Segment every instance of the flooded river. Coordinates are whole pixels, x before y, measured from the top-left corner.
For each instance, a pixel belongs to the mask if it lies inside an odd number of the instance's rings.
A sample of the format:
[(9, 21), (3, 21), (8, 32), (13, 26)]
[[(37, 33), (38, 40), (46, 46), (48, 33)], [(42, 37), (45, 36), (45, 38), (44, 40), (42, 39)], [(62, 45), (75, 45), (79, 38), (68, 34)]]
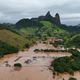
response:
[[(1, 58), (0, 65), (0, 80), (63, 80), (61, 79), (63, 78), (57, 77), (54, 79), (53, 78), (52, 70), (51, 72), (49, 69), (50, 64), (51, 66), (51, 61), (55, 59), (56, 57), (71, 56), (71, 54), (66, 52), (67, 53), (58, 53), (60, 52), (56, 53), (52, 53), (48, 54), (44, 53), (35, 53), (34, 50), (37, 49), (51, 49), (55, 48), (50, 45), (40, 43), (36, 45), (35, 45), (32, 47), (27, 51), (28, 50), (24, 51), (21, 51), (16, 54), (15, 54), (11, 56), (12, 55), (7, 56), (2, 59)], [(21, 63), (22, 65), (22, 69), (19, 71), (15, 71), (13, 68), (14, 63)], [(11, 67), (6, 67), (5, 64), (6, 66), (6, 60), (10, 66)], [(30, 62), (28, 64), (24, 62), (28, 61), (26, 60), (30, 60)], [(68, 78), (64, 79), (67, 80), (67, 79)]]

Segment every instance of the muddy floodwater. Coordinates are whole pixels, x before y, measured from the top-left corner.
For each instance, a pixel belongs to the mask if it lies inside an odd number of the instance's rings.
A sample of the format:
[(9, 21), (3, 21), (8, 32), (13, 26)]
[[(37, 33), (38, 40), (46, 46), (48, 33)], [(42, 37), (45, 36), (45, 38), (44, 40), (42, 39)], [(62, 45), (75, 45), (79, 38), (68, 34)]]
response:
[[(53, 77), (52, 71), (50, 70), (49, 69), (50, 64), (51, 66), (51, 61), (58, 57), (69, 56), (71, 56), (71, 54), (66, 52), (67, 53), (58, 53), (60, 52), (56, 53), (52, 53), (48, 54), (44, 53), (35, 53), (34, 50), (37, 49), (54, 49), (54, 47), (50, 45), (40, 43), (36, 45), (35, 45), (32, 47), (27, 51), (21, 51), (16, 54), (15, 54), (11, 56), (12, 55), (7, 56), (0, 60), (0, 80), (58, 80), (62, 80), (63, 76), (65, 79), (65, 80), (69, 80), (67, 79), (71, 76), (67, 74), (65, 75), (55, 76), (55, 79)], [(13, 69), (13, 65), (16, 63), (21, 63), (22, 65), (22, 67), (20, 71), (16, 71)], [(80, 73), (76, 72), (78, 73), (75, 73), (75, 77), (79, 78), (77, 79), (80, 80)], [(9, 66), (7, 68), (6, 66), (6, 62), (8, 62)]]

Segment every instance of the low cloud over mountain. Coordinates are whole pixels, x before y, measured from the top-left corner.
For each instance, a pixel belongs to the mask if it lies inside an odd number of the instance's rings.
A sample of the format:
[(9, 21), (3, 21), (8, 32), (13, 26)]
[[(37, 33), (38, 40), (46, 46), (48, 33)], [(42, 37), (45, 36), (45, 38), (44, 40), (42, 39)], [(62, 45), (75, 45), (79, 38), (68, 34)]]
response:
[[(72, 23), (77, 24), (79, 22), (80, 20), (80, 10), (78, 10), (80, 7), (79, 2), (80, 4), (80, 0), (57, 0), (59, 1), (55, 0), (0, 0), (0, 22), (10, 22), (14, 23), (20, 19), (22, 18), (29, 17), (27, 18), (36, 17), (40, 15), (46, 15), (44, 14), (48, 11), (51, 11), (51, 13), (54, 17), (54, 14), (58, 12), (59, 13), (61, 17), (62, 23), (70, 24), (74, 24)], [(77, 19), (77, 23), (76, 22), (75, 20)], [(78, 17), (79, 19), (76, 18)]]

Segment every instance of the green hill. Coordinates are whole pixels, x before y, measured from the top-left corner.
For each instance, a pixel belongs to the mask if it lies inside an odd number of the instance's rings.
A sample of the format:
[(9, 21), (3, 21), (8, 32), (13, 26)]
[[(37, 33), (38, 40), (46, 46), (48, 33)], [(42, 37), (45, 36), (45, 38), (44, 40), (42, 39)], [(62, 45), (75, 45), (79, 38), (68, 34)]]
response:
[(21, 32), (24, 33), (22, 34), (26, 36), (25, 37), (29, 36), (33, 37), (34, 36), (35, 37), (36, 36), (40, 38), (47, 37), (55, 37), (68, 39), (67, 38), (74, 35), (75, 34), (80, 32), (80, 27), (70, 26), (68, 26), (61, 24), (60, 17), (58, 13), (54, 16), (56, 17), (51, 16), (50, 12), (49, 12), (44, 16), (39, 16), (38, 18), (34, 18), (28, 19), (27, 18), (19, 20), (15, 25), (15, 28)]
[(68, 40), (67, 45), (70, 47), (76, 48), (80, 48), (80, 34), (77, 34), (73, 36)]
[(42, 24), (44, 25), (38, 30), (36, 34), (38, 35), (36, 36), (40, 36), (42, 38), (49, 37), (53, 37), (67, 39), (70, 35), (70, 33), (66, 30), (62, 28), (58, 25), (56, 25), (52, 23), (49, 21), (40, 21), (41, 25)]
[(32, 28), (43, 26), (37, 21), (36, 21), (29, 19), (22, 19), (15, 24), (16, 28), (21, 29), (19, 28), (26, 27), (34, 27)]
[[(34, 25), (32, 26), (32, 24), (31, 24), (31, 26), (28, 25), (28, 26), (25, 24), (26, 26), (24, 27), (23, 25), (22, 27), (18, 28), (19, 26), (15, 27), (16, 30), (20, 31), (21, 33), (23, 33), (24, 37), (30, 37), (30, 36), (36, 38), (37, 36), (38, 38), (43, 39), (47, 38), (47, 37), (57, 37), (57, 38), (64, 38), (67, 39), (67, 37), (69, 37), (70, 34), (69, 33), (66, 29), (64, 29), (58, 25), (53, 24), (52, 22), (46, 20), (38, 21), (39, 24), (41, 24), (42, 26), (37, 26), (37, 27), (36, 26), (34, 27)], [(29, 24), (29, 23), (27, 23), (27, 20), (25, 21), (25, 20), (21, 20), (21, 21), (19, 21), (17, 24), (19, 23), (19, 24), (23, 24), (24, 21), (26, 23)], [(30, 20), (29, 21), (30, 23), (32, 23), (32, 22), (30, 22)], [(36, 23), (35, 23), (36, 24)]]
[[(3, 57), (4, 55), (18, 52), (19, 50), (23, 50), (24, 48), (28, 48), (34, 44), (36, 40), (32, 38), (31, 39), (27, 37), (28, 38), (24, 37), (24, 34), (19, 30), (14, 29), (12, 28), (13, 29), (2, 27), (0, 27), (0, 57)], [(27, 34), (27, 31), (26, 32)]]
[(23, 37), (9, 30), (5, 29), (0, 29), (0, 41), (4, 42), (19, 49), (20, 49), (24, 48), (26, 43), (27, 43), (27, 40)]

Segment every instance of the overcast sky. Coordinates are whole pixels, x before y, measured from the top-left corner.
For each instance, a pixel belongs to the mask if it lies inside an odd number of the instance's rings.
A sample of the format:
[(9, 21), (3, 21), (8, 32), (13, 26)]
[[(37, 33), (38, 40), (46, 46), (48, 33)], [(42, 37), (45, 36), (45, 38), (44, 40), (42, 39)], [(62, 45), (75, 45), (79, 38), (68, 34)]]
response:
[(53, 17), (57, 12), (60, 14), (61, 18), (61, 22), (67, 24), (71, 24), (73, 25), (80, 24), (80, 0), (0, 0), (0, 23), (5, 22), (15, 23), (16, 22), (20, 19), (25, 18), (37, 17), (41, 15), (44, 15), (48, 12), (46, 11), (50, 11)]

